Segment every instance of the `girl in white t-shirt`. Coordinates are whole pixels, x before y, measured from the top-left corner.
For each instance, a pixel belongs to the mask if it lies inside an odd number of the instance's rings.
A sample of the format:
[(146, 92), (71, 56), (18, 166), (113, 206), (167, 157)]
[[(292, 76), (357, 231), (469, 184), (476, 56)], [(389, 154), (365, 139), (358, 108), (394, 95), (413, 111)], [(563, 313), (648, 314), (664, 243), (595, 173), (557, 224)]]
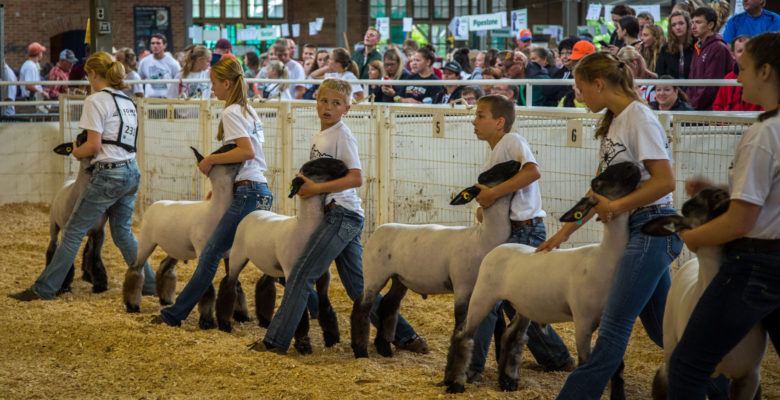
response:
[[(583, 57), (574, 70), (575, 83), (590, 111), (597, 112), (607, 109), (597, 128), (596, 135), (601, 141), (599, 172), (613, 164), (629, 161), (639, 166), (642, 174), (639, 186), (627, 196), (611, 201), (601, 195), (590, 192), (586, 194), (598, 200), (598, 204), (580, 222), (587, 222), (595, 213), (605, 223), (621, 213), (630, 213), (628, 243), (617, 268), (614, 280), (600, 322), (598, 339), (587, 362), (578, 366), (568, 377), (558, 397), (562, 399), (580, 398), (599, 399), (608, 381), (621, 365), (626, 347), (636, 319), (640, 317), (649, 337), (658, 345), (662, 347), (662, 324), (667, 292), (671, 283), (669, 265), (681, 251), (682, 242), (677, 234), (666, 237), (653, 237), (642, 233), (640, 229), (646, 222), (661, 216), (676, 214), (671, 204), (671, 193), (675, 186), (671, 157), (665, 132), (657, 118), (637, 95), (630, 67), (610, 54), (593, 53)], [(552, 250), (567, 240), (582, 224), (568, 222), (560, 231), (540, 246), (538, 250)]]
[(211, 51), (202, 45), (194, 45), (185, 49), (185, 61), (181, 70), (176, 74), (175, 79), (179, 80), (179, 84), (172, 84), (168, 86), (168, 91), (167, 98), (176, 99), (182, 96), (186, 98), (198, 97), (202, 99), (207, 99), (211, 96), (210, 83), (184, 83), (182, 79), (209, 79), (209, 69), (211, 58)]
[[(288, 83), (268, 83), (262, 90), (262, 98), (270, 98), (280, 94), (281, 100), (292, 100), (288, 91), (289, 85)], [(265, 72), (268, 79), (289, 79), (289, 72), (286, 66), (281, 62), (277, 60), (271, 60), (265, 68)]]
[[(709, 222), (693, 230), (683, 230), (680, 235), (692, 252), (703, 246), (725, 245), (725, 251), (720, 269), (700, 298), (690, 317), (686, 328), (669, 361), (669, 399), (704, 399), (707, 381), (719, 361), (759, 322), (768, 330), (776, 352), (780, 347), (780, 117), (777, 112), (780, 101), (780, 52), (767, 50), (780, 48), (780, 33), (774, 32), (756, 36), (747, 43), (740, 62), (738, 80), (743, 86), (742, 96), (744, 101), (760, 105), (766, 110), (741, 138), (728, 177), (731, 200), (725, 213)], [(686, 182), (686, 188), (692, 196), (713, 183), (699, 178)]]
[[(130, 81), (141, 80), (140, 75), (135, 71), (137, 64), (137, 60), (135, 52), (130, 48), (121, 48), (114, 53), (114, 56), (118, 62), (122, 63), (125, 68), (126, 75), (125, 79)], [(144, 93), (143, 84), (133, 84), (122, 91), (129, 97), (143, 97)]]
[[(359, 75), (357, 64), (351, 60), (349, 52), (343, 48), (336, 48), (330, 53), (328, 64), (312, 72), (310, 76), (313, 79), (334, 78), (349, 81), (358, 80), (357, 75)], [(362, 86), (358, 84), (351, 84), (352, 94), (354, 101), (359, 101), (363, 99), (364, 95)]]
[[(137, 115), (134, 103), (120, 91), (124, 88), (125, 68), (108, 53), (98, 52), (91, 56), (85, 64), (85, 70), (93, 93), (85, 99), (79, 127), (84, 130), (80, 136), (86, 136), (85, 141), (77, 140), (71, 154), (78, 159), (92, 158), (92, 176), (82, 193), (62, 233), (62, 239), (51, 260), (32, 287), (10, 297), (20, 300), (53, 299), (60, 288), (76, 256), (84, 236), (103, 214), (107, 214), (112, 237), (128, 265), (132, 265), (136, 257), (137, 243), (131, 231), (133, 208), (140, 181), (140, 174), (135, 159), (137, 132)], [(142, 294), (155, 294), (155, 275), (147, 262), (144, 266), (144, 273), (148, 277), (144, 283)], [(93, 283), (93, 292), (106, 291), (107, 286)]]
[(258, 209), (270, 210), (273, 198), (264, 175), (266, 168), (262, 147), (263, 137), (262, 124), (254, 109), (248, 105), (247, 94), (248, 87), (244, 79), (244, 71), (236, 58), (223, 58), (211, 68), (210, 76), (213, 92), (218, 99), (225, 101), (225, 107), (221, 114), (217, 137), (223, 145), (236, 144), (235, 148), (226, 152), (208, 155), (197, 166), (207, 176), (214, 165), (242, 163), (232, 190), (233, 200), (229, 208), (222, 217), (201, 252), (195, 272), (172, 306), (163, 309), (151, 322), (180, 326), (201, 298), (212, 285), (220, 260), (232, 246), (237, 226), (246, 215)]

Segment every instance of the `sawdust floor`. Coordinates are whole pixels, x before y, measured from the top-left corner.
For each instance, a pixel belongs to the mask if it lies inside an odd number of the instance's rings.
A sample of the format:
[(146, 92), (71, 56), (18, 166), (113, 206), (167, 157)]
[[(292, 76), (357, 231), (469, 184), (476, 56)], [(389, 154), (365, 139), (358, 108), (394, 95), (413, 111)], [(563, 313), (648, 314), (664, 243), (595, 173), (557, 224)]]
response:
[[(180, 328), (152, 325), (148, 321), (161, 309), (155, 298), (143, 297), (141, 314), (126, 314), (121, 299), (121, 284), (126, 267), (118, 251), (108, 237), (103, 252), (109, 275), (109, 291), (97, 295), (91, 294), (91, 285), (77, 279), (71, 292), (54, 301), (17, 302), (5, 296), (30, 286), (43, 268), (48, 237), (48, 206), (41, 204), (11, 204), (0, 207), (0, 270), (5, 278), (0, 283), (0, 398), (241, 398), (340, 399), (375, 398), (413, 399), (447, 397), (442, 388), (434, 386), (443, 376), (448, 341), (453, 324), (451, 296), (432, 296), (425, 300), (411, 292), (402, 303), (402, 312), (429, 344), (432, 353), (425, 355), (397, 352), (393, 359), (381, 358), (371, 347), (369, 359), (354, 360), (349, 344), (349, 315), (351, 304), (338, 280), (331, 286), (334, 306), (339, 316), (342, 343), (328, 349), (324, 348), (319, 327), (314, 325), (311, 333), (315, 354), (302, 357), (292, 348), (287, 356), (248, 351), (247, 346), (266, 332), (253, 322), (238, 324), (231, 335), (217, 330), (202, 331), (197, 328), (197, 311)], [(561, 387), (567, 374), (542, 372), (526, 350), (521, 371), (520, 391), (505, 394), (497, 389), (496, 361), (489, 359), (483, 383), (467, 386), (467, 392), (458, 398), (493, 399), (552, 399)], [(647, 337), (639, 323), (635, 328), (626, 357), (627, 393), (630, 399), (648, 399), (654, 370), (662, 360), (662, 352)], [(771, 347), (761, 369), (765, 399), (780, 399), (780, 361)], [(255, 268), (247, 268), (241, 278), (253, 311), (254, 282), (260, 276)], [(554, 326), (574, 352), (573, 325), (567, 323)], [(178, 267), (179, 291), (193, 273), (193, 262)], [(151, 260), (155, 269), (164, 255), (158, 248)]]

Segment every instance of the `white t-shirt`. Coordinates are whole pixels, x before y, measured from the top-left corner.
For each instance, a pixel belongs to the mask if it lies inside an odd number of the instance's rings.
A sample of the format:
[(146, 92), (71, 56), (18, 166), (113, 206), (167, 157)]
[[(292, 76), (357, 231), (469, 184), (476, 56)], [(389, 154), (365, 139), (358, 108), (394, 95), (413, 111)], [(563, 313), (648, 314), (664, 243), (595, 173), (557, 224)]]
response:
[[(122, 91), (126, 95), (131, 98), (135, 97), (135, 93), (144, 93), (143, 84), (131, 84), (130, 87)], [(126, 76), (125, 80), (141, 80), (141, 78), (137, 72), (131, 70)]]
[[(538, 165), (533, 155), (527, 142), (523, 137), (516, 133), (510, 132), (503, 136), (491, 151), (488, 159), (483, 166), (481, 172), (486, 171), (492, 167), (503, 162), (514, 160), (519, 162), (524, 166), (528, 163), (533, 163)], [(513, 221), (523, 221), (538, 217), (544, 218), (546, 214), (541, 207), (541, 196), (538, 181), (536, 181), (517, 191), (512, 199), (510, 211), (510, 219)]]
[[(28, 60), (24, 62), (20, 70), (20, 74), (19, 81), (41, 81), (40, 69), (38, 64), (28, 59)], [(21, 96), (24, 98), (30, 96), (30, 91), (26, 89), (25, 85), (20, 85), (21, 92)], [(38, 91), (42, 91), (42, 85), (34, 85), (34, 87), (38, 89)]]
[[(121, 122), (117, 107), (112, 95), (102, 91), (89, 95), (84, 102), (83, 109), (79, 123), (79, 129), (83, 129), (92, 130), (100, 133), (102, 137), (115, 138), (119, 130)], [(135, 153), (130, 152), (119, 146), (107, 143), (103, 143), (91, 163), (100, 162), (113, 162), (126, 160), (135, 158)], [(122, 93), (121, 91), (109, 88), (105, 89), (117, 93)], [(133, 110), (132, 115), (136, 112)]]
[[(138, 65), (138, 73), (144, 79), (173, 79), (181, 68), (179, 64), (174, 58), (167, 54), (163, 58), (159, 60), (152, 55), (143, 58)], [(176, 85), (174, 84), (145, 84), (145, 97), (166, 98), (169, 85)]]
[[(292, 59), (285, 64), (288, 70), (289, 79), (293, 80), (301, 80), (306, 79), (305, 72), (302, 65), (296, 61)], [(288, 93), (291, 99), (296, 99), (296, 91), (297, 87), (302, 85), (295, 84), (291, 84), (287, 90)]]
[[(201, 92), (200, 99), (208, 99), (211, 95), (211, 83), (210, 82), (196, 83), (187, 83), (183, 82), (180, 84), (172, 84), (168, 85), (168, 92), (167, 97), (174, 99), (178, 98), (179, 94), (182, 93), (188, 98), (196, 95)], [(188, 76), (183, 79), (203, 79), (210, 80), (209, 69), (197, 72), (190, 72)], [(179, 71), (176, 75), (174, 79), (182, 79), (182, 71)]]
[[(641, 174), (640, 185), (649, 179), (650, 175), (644, 165), (643, 160), (666, 160), (673, 161), (670, 147), (664, 130), (654, 113), (646, 106), (640, 102), (634, 101), (613, 119), (606, 136), (601, 141), (599, 170), (604, 171), (608, 166), (627, 161), (634, 162), (640, 169)], [(666, 204), (673, 202), (672, 192), (647, 205)]]
[(223, 110), (221, 114), (221, 120), (223, 127), (223, 144), (235, 144), (235, 139), (243, 137), (248, 137), (253, 147), (255, 155), (254, 158), (244, 161), (241, 168), (237, 174), (236, 181), (249, 180), (261, 183), (267, 183), (264, 173), (267, 169), (262, 146), (264, 139), (262, 124), (260, 119), (252, 107), (247, 107), (247, 112), (245, 116), (242, 112), (242, 107), (238, 104), (233, 104)]
[[(4, 86), (0, 88), (2, 93), (2, 100), (10, 99), (11, 101), (15, 101), (16, 97), (17, 86), (10, 85), (12, 86)], [(6, 81), (12, 82), (17, 80), (14, 72), (6, 63), (4, 67)], [(1, 107), (2, 111), (2, 115), (11, 116), (15, 114), (15, 106), (5, 106)]]
[[(269, 98), (274, 96), (278, 94), (280, 85), (279, 83), (269, 83), (264, 87), (265, 98)], [(289, 90), (285, 90), (285, 91), (281, 93), (281, 100), (289, 100), (294, 99), (290, 97)]]
[[(324, 79), (331, 78), (335, 78), (345, 80), (357, 80), (357, 78), (352, 72), (348, 71), (344, 71), (343, 73), (328, 73), (324, 74)], [(362, 86), (357, 84), (352, 84), (351, 86), (353, 98), (357, 92), (363, 92)]]
[(729, 169), (728, 175), (731, 198), (745, 201), (760, 206), (761, 210), (754, 226), (745, 237), (760, 239), (780, 239), (780, 117), (775, 116), (762, 122), (757, 123), (750, 127), (742, 137), (737, 148), (735, 157)]
[[(311, 140), (312, 145), (310, 151), (309, 161), (324, 157), (338, 159), (344, 162), (348, 169), (362, 169), (358, 153), (357, 141), (349, 128), (341, 121), (331, 127), (314, 134)], [(331, 193), (327, 194), (325, 204), (328, 204), (334, 201), (338, 204), (362, 216), (364, 215), (360, 199), (355, 188), (351, 188), (340, 192)]]

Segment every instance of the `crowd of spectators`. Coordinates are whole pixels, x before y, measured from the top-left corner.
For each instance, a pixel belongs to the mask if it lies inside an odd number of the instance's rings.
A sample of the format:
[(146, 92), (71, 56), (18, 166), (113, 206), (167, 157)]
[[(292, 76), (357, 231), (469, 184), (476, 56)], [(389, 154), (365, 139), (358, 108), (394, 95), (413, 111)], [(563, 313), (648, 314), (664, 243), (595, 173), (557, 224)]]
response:
[[(278, 39), (265, 54), (249, 51), (241, 57), (246, 78), (313, 79), (336, 77), (348, 80), (365, 79), (421, 81), (430, 80), (570, 79), (575, 65), (585, 55), (596, 51), (609, 52), (625, 63), (637, 79), (736, 79), (743, 45), (752, 36), (769, 31), (780, 31), (780, 16), (765, 9), (763, 0), (743, 0), (744, 11), (728, 18), (728, 10), (718, 3), (696, 8), (686, 1), (676, 4), (669, 16), (667, 34), (648, 12), (637, 14), (633, 8), (625, 4), (612, 6), (610, 17), (615, 26), (608, 42), (593, 43), (590, 35), (565, 37), (553, 48), (534, 45), (532, 33), (525, 28), (515, 37), (516, 49), (500, 51), (492, 48), (482, 51), (459, 47), (442, 59), (430, 44), (420, 45), (412, 39), (405, 40), (402, 45), (389, 44), (383, 53), (379, 51), (380, 35), (377, 29), (369, 28), (353, 53), (343, 47), (328, 51), (311, 44), (302, 45), (301, 58), (296, 60), (296, 43), (291, 39)], [(178, 79), (179, 83), (135, 85), (125, 91), (128, 96), (170, 98), (210, 97), (210, 83), (185, 83), (183, 79), (208, 78), (209, 68), (223, 57), (235, 57), (230, 40), (219, 39), (212, 50), (200, 45), (191, 45), (172, 56), (166, 51), (167, 37), (155, 33), (150, 39), (149, 50), (141, 49), (138, 58), (132, 49), (124, 48), (115, 51), (115, 58), (124, 65), (130, 79)], [(389, 82), (384, 85), (353, 86), (354, 100), (369, 98), (376, 102), (439, 104), (458, 102), (474, 104), (479, 97), (489, 94), (504, 94), (520, 105), (571, 107), (584, 107), (574, 86), (533, 86), (530, 99), (525, 87), (499, 83), (495, 85), (394, 85)], [(721, 87), (642, 85), (636, 88), (639, 95), (655, 109), (670, 110), (740, 110), (759, 111), (760, 107), (743, 101), (739, 86)], [(63, 50), (56, 65), (40, 65), (47, 48), (36, 42), (27, 47), (28, 58), (17, 72), (5, 65), (6, 79), (23, 81), (84, 79), (83, 64), (70, 49)], [(250, 84), (248, 93), (250, 97), (293, 99), (314, 99), (318, 88), (316, 84), (271, 84)], [(54, 99), (69, 89), (65, 86), (20, 85), (3, 87), (3, 100)], [(3, 107), (3, 115), (13, 115), (13, 107)]]

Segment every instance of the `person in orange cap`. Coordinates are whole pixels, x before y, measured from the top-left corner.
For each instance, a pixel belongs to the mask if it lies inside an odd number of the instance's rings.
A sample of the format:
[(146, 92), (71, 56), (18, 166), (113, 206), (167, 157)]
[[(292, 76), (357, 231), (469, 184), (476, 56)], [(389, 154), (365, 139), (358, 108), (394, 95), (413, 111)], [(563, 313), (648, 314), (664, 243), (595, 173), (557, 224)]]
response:
[(581, 40), (576, 42), (572, 49), (572, 53), (569, 58), (572, 62), (572, 71), (579, 60), (586, 55), (595, 52), (595, 46), (590, 42), (586, 40)]
[[(20, 74), (19, 81), (38, 81), (42, 80), (40, 73), (40, 67), (39, 63), (43, 58), (43, 54), (47, 49), (38, 42), (33, 42), (28, 47), (28, 60), (24, 62), (20, 70)], [(49, 98), (47, 92), (43, 89), (41, 85), (24, 85), (20, 87), (22, 99), (32, 99), (35, 97)], [(36, 94), (40, 92), (40, 96)]]
[(527, 29), (520, 30), (515, 39), (517, 44), (517, 51), (521, 51), (526, 48), (530, 47), (532, 43), (532, 33)]

